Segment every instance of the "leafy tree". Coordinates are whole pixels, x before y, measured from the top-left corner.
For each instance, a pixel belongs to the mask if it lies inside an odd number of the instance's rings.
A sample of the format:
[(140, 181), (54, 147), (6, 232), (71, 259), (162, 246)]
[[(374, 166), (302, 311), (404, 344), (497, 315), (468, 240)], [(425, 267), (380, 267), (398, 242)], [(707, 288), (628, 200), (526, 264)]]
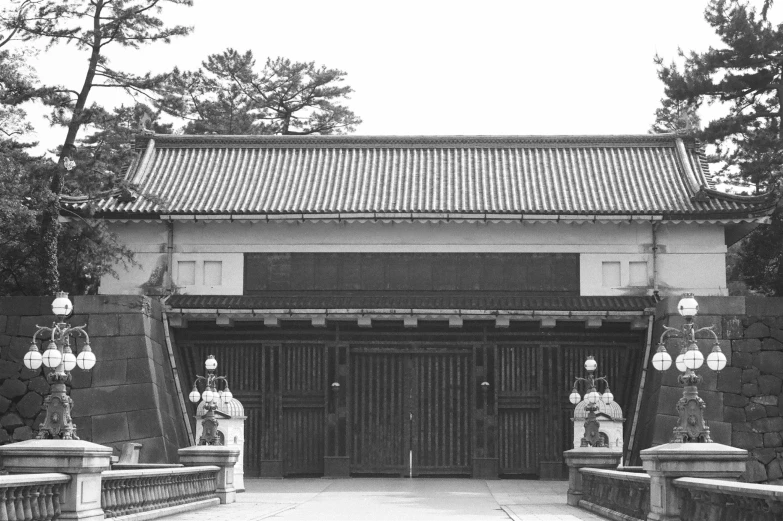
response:
[[(783, 25), (773, 25), (767, 17), (772, 1), (764, 1), (760, 9), (740, 0), (711, 0), (705, 11), (705, 18), (720, 38), (722, 46), (702, 52), (679, 53), (684, 63), (681, 68), (674, 62), (667, 66), (660, 57), (655, 57), (659, 66), (658, 75), (664, 85), (666, 98), (660, 116), (665, 116), (668, 102), (670, 110), (677, 107), (695, 110), (704, 104), (720, 103), (726, 113), (694, 133), (701, 141), (714, 146), (715, 153), (709, 159), (720, 166), (719, 172), (735, 183), (748, 185), (761, 192), (775, 189), (783, 171)], [(751, 288), (772, 295), (783, 295), (783, 213), (780, 208), (772, 216), (772, 225), (759, 227), (745, 239), (740, 250), (735, 271)], [(654, 128), (667, 128), (664, 117), (659, 117)]]
[[(71, 43), (90, 57), (83, 81), (78, 89), (55, 89), (43, 100), (53, 107), (52, 121), (67, 128), (66, 136), (60, 148), (57, 166), (47, 170), (47, 182), (36, 197), (41, 201), (40, 228), (40, 240), (43, 250), (41, 258), (41, 275), (43, 292), (50, 294), (60, 289), (59, 257), (58, 250), (61, 227), (58, 219), (61, 209), (60, 199), (66, 184), (66, 172), (79, 154), (77, 139), (79, 131), (96, 122), (107, 113), (94, 105), (87, 105), (93, 87), (111, 87), (120, 88), (137, 95), (148, 95), (166, 79), (167, 75), (137, 75), (111, 68), (107, 52), (112, 46), (136, 48), (157, 41), (169, 42), (171, 38), (188, 34), (191, 29), (181, 26), (166, 27), (158, 16), (164, 4), (192, 5), (192, 0), (93, 0), (89, 2), (60, 0), (14, 0), (13, 7), (0, 13), (0, 21), (8, 35), (24, 39), (40, 39), (51, 45), (58, 43)], [(95, 168), (80, 166), (83, 171), (95, 173)]]
[(341, 103), (352, 91), (352, 87), (343, 84), (346, 72), (317, 65), (313, 62), (293, 62), (285, 58), (269, 59), (259, 71), (255, 71), (255, 59), (251, 51), (240, 53), (230, 48), (221, 53), (210, 55), (198, 71), (175, 72), (170, 79), (168, 95), (161, 104), (172, 112), (190, 120), (184, 128), (186, 134), (282, 134), (286, 135), (337, 134), (352, 132), (361, 121), (355, 114)]

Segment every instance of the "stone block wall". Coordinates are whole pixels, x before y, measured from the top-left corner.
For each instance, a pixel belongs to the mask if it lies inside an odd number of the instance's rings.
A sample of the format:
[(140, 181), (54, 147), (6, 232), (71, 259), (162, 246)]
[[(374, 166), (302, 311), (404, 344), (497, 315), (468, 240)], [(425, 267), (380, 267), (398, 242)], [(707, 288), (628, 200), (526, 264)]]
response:
[[(696, 295), (701, 309), (695, 319), (696, 327), (713, 326), (718, 337), (721, 349), (728, 359), (727, 367), (717, 375), (705, 365), (696, 372), (704, 378), (699, 387), (699, 394), (707, 405), (705, 416), (713, 441), (748, 450), (750, 457), (743, 480), (749, 482), (783, 484), (783, 356), (783, 298), (745, 297), (701, 297)], [(650, 365), (646, 368), (648, 377), (639, 419), (639, 432), (644, 433), (637, 447), (641, 449), (669, 442), (677, 419), (676, 403), (682, 395), (682, 386), (677, 381), (678, 371), (673, 367), (661, 374)], [(663, 330), (661, 326), (680, 327), (684, 322), (675, 309), (680, 297), (669, 297), (658, 303), (651, 356)], [(698, 344), (706, 359), (714, 341), (704, 334), (699, 336)], [(666, 344), (673, 359), (679, 353), (680, 345), (673, 339)]]
[[(189, 446), (163, 334), (160, 301), (142, 296), (96, 296), (73, 296), (74, 314), (67, 321), (73, 326), (86, 324), (97, 363), (91, 372), (73, 369), (70, 393), (74, 401), (73, 418), (80, 439), (118, 448), (126, 441), (142, 443), (140, 462), (177, 462), (177, 448)], [(37, 325), (50, 326), (54, 319), (49, 308), (53, 297), (0, 297), (0, 443), (20, 441), (34, 436), (45, 415), (41, 409), (43, 398), (50, 389), (41, 370), (35, 372), (27, 370), (22, 363)]]

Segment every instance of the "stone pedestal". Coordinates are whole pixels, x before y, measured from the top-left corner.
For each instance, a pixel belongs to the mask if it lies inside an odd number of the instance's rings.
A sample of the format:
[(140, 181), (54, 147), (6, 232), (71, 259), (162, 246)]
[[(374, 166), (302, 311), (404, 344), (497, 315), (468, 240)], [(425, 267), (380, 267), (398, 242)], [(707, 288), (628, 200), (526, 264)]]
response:
[(221, 467), (217, 477), (217, 494), (221, 504), (226, 504), (235, 502), (236, 498), (236, 490), (234, 484), (234, 468), (239, 456), (239, 450), (224, 446), (216, 446), (205, 445), (190, 447), (178, 450), (180, 463), (186, 466), (199, 466), (212, 465)]
[(580, 447), (564, 452), (565, 460), (569, 470), (569, 489), (567, 493), (567, 503), (572, 506), (577, 506), (582, 497), (583, 490), (582, 483), (582, 476), (578, 469), (585, 468), (594, 468), (614, 470), (618, 467), (622, 460), (622, 452), (606, 447)]
[(650, 475), (650, 511), (647, 519), (651, 521), (680, 521), (679, 500), (673, 481), (682, 477), (728, 479), (737, 479), (745, 470), (748, 453), (744, 450), (716, 443), (671, 443), (640, 451), (644, 471)]
[(101, 507), (101, 472), (110, 468), (110, 460), (112, 453), (112, 448), (80, 440), (51, 440), (30, 440), (0, 447), (0, 456), (7, 471), (12, 474), (46, 473), (53, 472), (68, 474), (72, 480), (65, 486), (61, 499), (61, 513), (59, 520), (99, 521), (104, 519), (104, 513)]

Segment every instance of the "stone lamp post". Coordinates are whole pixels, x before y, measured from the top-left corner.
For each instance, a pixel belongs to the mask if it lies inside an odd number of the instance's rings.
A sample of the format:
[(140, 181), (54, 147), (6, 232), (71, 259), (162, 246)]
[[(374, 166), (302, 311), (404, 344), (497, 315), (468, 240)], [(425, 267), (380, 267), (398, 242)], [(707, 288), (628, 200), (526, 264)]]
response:
[[(608, 405), (613, 403), (614, 397), (610, 390), (606, 377), (593, 377), (598, 366), (593, 356), (588, 356), (584, 366), (587, 373), (587, 378), (576, 377), (573, 385), (573, 389), (568, 400), (575, 405), (579, 404), (582, 400), (577, 388), (580, 383), (584, 383), (587, 391), (585, 396), (587, 415), (584, 425), (585, 433), (581, 441), (581, 446), (564, 452), (564, 457), (569, 470), (569, 488), (567, 494), (567, 501), (569, 505), (578, 506), (583, 494), (582, 476), (579, 469), (587, 467), (591, 468), (616, 469), (620, 464), (622, 457), (622, 452), (604, 445), (600, 432), (600, 425), (595, 414), (599, 407), (598, 403), (602, 402)], [(598, 393), (596, 382), (603, 382), (605, 387), (603, 393)]]
[[(71, 378), (70, 373), (76, 366), (88, 371), (94, 367), (96, 360), (91, 348), (88, 334), (85, 330), (86, 325), (73, 327), (65, 322), (65, 318), (72, 313), (73, 306), (66, 292), (58, 292), (51, 306), (53, 314), (58, 318), (51, 327), (38, 326), (28, 351), (24, 357), (24, 364), (28, 369), (37, 371), (42, 365), (49, 369), (47, 379), (51, 385), (51, 393), (45, 398), (44, 405), (46, 416), (44, 423), (40, 425), (37, 439), (60, 438), (64, 440), (79, 439), (76, 435), (76, 427), (71, 420), (73, 401), (67, 394), (66, 384)], [(42, 354), (38, 347), (38, 335), (49, 333), (50, 341)], [(74, 355), (70, 340), (74, 337), (73, 344), (76, 348), (76, 337), (83, 337), (85, 340), (78, 356)]]
[[(227, 379), (223, 376), (216, 376), (215, 371), (218, 365), (213, 355), (209, 355), (205, 363), (207, 376), (197, 376), (189, 398), (194, 404), (202, 400), (206, 413), (202, 422), (203, 430), (196, 446), (178, 449), (179, 461), (186, 466), (213, 465), (220, 467), (217, 479), (217, 488), (216, 492), (221, 504), (232, 503), (236, 500), (236, 493), (234, 473), (240, 452), (238, 448), (225, 446), (224, 442), (220, 439), (215, 411), (218, 407), (217, 401), (221, 400), (225, 403), (230, 403), (234, 397), (228, 388)], [(204, 392), (198, 392), (198, 382), (205, 382)], [(223, 388), (218, 391), (218, 385)]]
[[(218, 407), (217, 401), (220, 400), (227, 404), (232, 400), (233, 396), (228, 387), (226, 376), (216, 376), (215, 371), (218, 365), (216, 360), (213, 355), (209, 355), (205, 363), (205, 368), (207, 372), (207, 376), (202, 376), (198, 375), (194, 383), (193, 389), (189, 395), (190, 402), (197, 403), (203, 400), (206, 413), (203, 418), (203, 431), (198, 441), (198, 445), (225, 445), (225, 442), (220, 440), (218, 429), (218, 421), (215, 415), (215, 411)], [(198, 383), (202, 381), (206, 384), (203, 392), (198, 392)], [(222, 390), (218, 390), (219, 381), (223, 383)]]
[[(597, 368), (597, 363), (593, 356), (588, 356), (584, 366), (588, 373), (587, 378), (577, 377), (575, 379), (572, 392), (569, 396), (569, 400), (574, 406), (583, 401), (577, 389), (578, 384), (582, 383), (586, 384), (587, 392), (585, 396), (587, 403), (586, 409), (588, 413), (587, 418), (584, 424), (585, 432), (581, 442), (581, 447), (603, 447), (604, 443), (599, 431), (600, 426), (595, 413), (599, 409), (598, 402), (601, 401), (609, 406), (613, 401), (614, 397), (609, 388), (608, 380), (604, 377), (594, 377), (593, 374)], [(605, 388), (603, 394), (597, 391), (596, 383), (600, 381), (604, 382)]]
[[(38, 439), (0, 446), (0, 455), (5, 470), (11, 474), (65, 473), (71, 478), (60, 495), (61, 519), (84, 521), (100, 521), (104, 519), (104, 513), (101, 507), (101, 472), (110, 469), (112, 448), (77, 439), (76, 429), (71, 420), (72, 399), (67, 395), (66, 384), (70, 378), (70, 371), (77, 366), (84, 370), (89, 370), (95, 365), (96, 359), (90, 347), (89, 339), (84, 326), (70, 327), (64, 319), (71, 314), (73, 307), (65, 292), (59, 292), (52, 304), (52, 310), (57, 319), (51, 328), (38, 326), (29, 349), (24, 358), (25, 367), (37, 371), (42, 365), (49, 369), (47, 377), (51, 385), (51, 394), (45, 398), (46, 419), (39, 429)], [(84, 343), (78, 356), (74, 355), (71, 346), (71, 337), (83, 337)], [(47, 347), (41, 354), (38, 347), (38, 338), (42, 333), (50, 335)], [(76, 348), (76, 338), (72, 346)]]
[(726, 479), (737, 479), (745, 470), (748, 453), (744, 450), (712, 442), (709, 430), (702, 415), (706, 405), (698, 395), (697, 386), (701, 379), (694, 371), (702, 366), (705, 360), (696, 343), (696, 334), (706, 332), (712, 335), (715, 341), (712, 351), (706, 359), (708, 367), (716, 372), (726, 367), (727, 360), (719, 348), (717, 336), (711, 327), (695, 328), (694, 318), (700, 308), (693, 294), (685, 294), (676, 307), (686, 323), (680, 329), (665, 326), (657, 351), (653, 357), (652, 364), (659, 371), (667, 370), (673, 362), (663, 343), (664, 339), (669, 336), (684, 338), (685, 344), (675, 361), (676, 368), (683, 374), (678, 377), (684, 388), (683, 396), (677, 403), (679, 418), (670, 443), (643, 450), (640, 454), (645, 472), (650, 475), (650, 510), (647, 520), (658, 521), (680, 521), (679, 495), (674, 485), (674, 479), (682, 477)]

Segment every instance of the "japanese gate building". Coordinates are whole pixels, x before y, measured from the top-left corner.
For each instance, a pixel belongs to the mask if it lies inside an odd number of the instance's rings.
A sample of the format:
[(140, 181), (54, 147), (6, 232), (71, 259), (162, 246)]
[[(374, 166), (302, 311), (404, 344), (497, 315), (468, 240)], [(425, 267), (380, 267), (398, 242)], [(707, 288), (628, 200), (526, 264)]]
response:
[(562, 477), (562, 452), (572, 446), (570, 388), (587, 355), (594, 355), (626, 417), (624, 446), (638, 445), (642, 374), (650, 353), (652, 314), (657, 296), (726, 295), (725, 249), (766, 219), (772, 208), (769, 198), (728, 195), (716, 190), (698, 144), (675, 135), (510, 137), (202, 136), (145, 135), (137, 137), (135, 159), (127, 174), (139, 193), (101, 201), (96, 211), (136, 254), (137, 265), (101, 281), (102, 294), (163, 294), (179, 382), (179, 402), (190, 417), (194, 410), (183, 398), (207, 354), (214, 354), (246, 412), (245, 472), (249, 476), (411, 474)]

